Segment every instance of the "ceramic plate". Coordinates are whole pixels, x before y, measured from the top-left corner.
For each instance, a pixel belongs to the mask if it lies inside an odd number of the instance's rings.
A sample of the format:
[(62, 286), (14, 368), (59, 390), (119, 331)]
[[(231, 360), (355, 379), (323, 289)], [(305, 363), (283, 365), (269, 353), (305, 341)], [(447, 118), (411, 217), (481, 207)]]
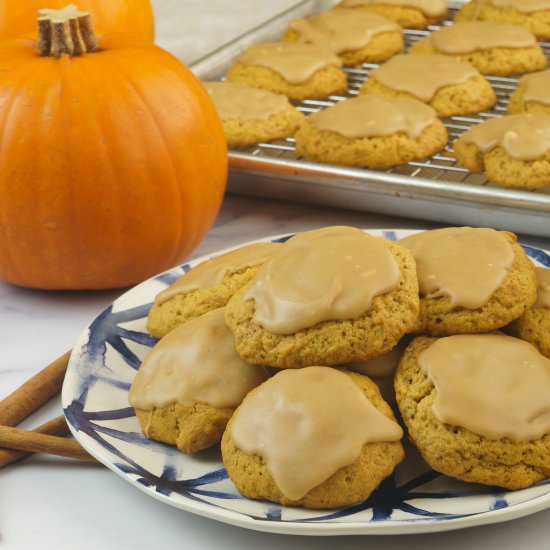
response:
[[(430, 470), (413, 449), (407, 449), (407, 458), (367, 501), (350, 507), (326, 511), (314, 511), (249, 500), (240, 496), (225, 472), (217, 448), (190, 457), (171, 447), (144, 438), (132, 408), (128, 406), (127, 393), (142, 359), (157, 340), (146, 333), (146, 317), (155, 295), (178, 278), (191, 267), (206, 258), (201, 258), (151, 278), (126, 292), (90, 323), (75, 345), (67, 372), (62, 395), (64, 411), (74, 436), (94, 457), (131, 484), (164, 503), (223, 522), (260, 531), (308, 535), (389, 534), (440, 531), (510, 520), (550, 507), (550, 479), (528, 489), (512, 492), (458, 482)], [(550, 267), (550, 254), (540, 249), (525, 247), (526, 252), (536, 264)], [(403, 230), (384, 231), (368, 230), (372, 234), (398, 239), (412, 232)], [(286, 240), (287, 236), (264, 240)]]

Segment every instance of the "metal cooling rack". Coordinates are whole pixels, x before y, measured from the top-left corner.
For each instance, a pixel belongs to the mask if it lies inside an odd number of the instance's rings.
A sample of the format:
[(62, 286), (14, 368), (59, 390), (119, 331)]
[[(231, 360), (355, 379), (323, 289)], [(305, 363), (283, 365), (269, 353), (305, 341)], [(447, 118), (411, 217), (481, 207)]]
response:
[[(487, 76), (497, 96), (497, 103), (492, 109), (473, 115), (442, 118), (449, 135), (449, 142), (445, 149), (424, 161), (398, 165), (384, 171), (355, 168), (346, 168), (306, 161), (296, 154), (294, 138), (259, 144), (251, 147), (229, 151), (230, 175), (228, 190), (240, 194), (335, 206), (458, 224), (487, 225), (550, 238), (550, 188), (540, 191), (524, 191), (501, 188), (489, 182), (483, 174), (475, 174), (456, 164), (452, 147), (454, 140), (471, 127), (487, 119), (505, 114), (509, 97), (518, 84), (518, 78)], [(202, 78), (222, 78), (227, 67), (249, 43), (272, 40), (280, 36), (290, 19), (327, 9), (320, 2), (303, 2), (204, 59), (191, 68)], [(322, 100), (307, 100), (295, 103), (296, 107), (306, 115), (358, 94), (359, 88), (375, 64), (366, 64), (357, 68), (346, 68), (349, 89), (345, 95), (335, 95)], [(441, 26), (437, 25), (424, 30), (405, 30), (406, 51), (415, 42)], [(451, 24), (458, 5), (450, 3), (449, 19), (443, 25)], [(550, 43), (539, 43), (550, 58)]]

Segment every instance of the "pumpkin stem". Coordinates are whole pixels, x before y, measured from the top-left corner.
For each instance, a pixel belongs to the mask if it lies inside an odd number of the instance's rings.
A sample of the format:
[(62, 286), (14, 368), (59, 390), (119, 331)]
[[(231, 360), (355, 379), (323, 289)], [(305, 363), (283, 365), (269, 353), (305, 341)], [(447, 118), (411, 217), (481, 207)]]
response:
[(74, 5), (69, 5), (61, 9), (42, 9), (38, 11), (38, 48), (41, 55), (59, 58), (65, 53), (71, 57), (95, 51), (97, 47), (97, 41), (92, 27), (90, 13), (82, 12)]

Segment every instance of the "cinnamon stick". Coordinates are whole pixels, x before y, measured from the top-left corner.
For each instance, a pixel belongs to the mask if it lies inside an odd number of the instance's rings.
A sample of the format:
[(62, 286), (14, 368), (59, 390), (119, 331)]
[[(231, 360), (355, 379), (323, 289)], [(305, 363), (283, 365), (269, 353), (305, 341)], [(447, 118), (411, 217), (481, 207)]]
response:
[(28, 431), (6, 426), (0, 426), (0, 447), (5, 447), (12, 449), (29, 452), (37, 452), (61, 456), (83, 460), (94, 461), (95, 459), (84, 450), (76, 440), (39, 433), (35, 431)]
[(14, 426), (18, 424), (56, 394), (60, 392), (71, 351), (68, 351), (30, 379), (9, 395), (0, 402), (0, 424), (6, 426)]
[[(33, 430), (35, 432), (50, 435), (62, 437), (66, 435), (70, 432), (69, 428), (63, 416), (59, 416), (41, 425)], [(8, 465), (29, 455), (29, 452), (10, 449), (0, 449), (0, 468)]]

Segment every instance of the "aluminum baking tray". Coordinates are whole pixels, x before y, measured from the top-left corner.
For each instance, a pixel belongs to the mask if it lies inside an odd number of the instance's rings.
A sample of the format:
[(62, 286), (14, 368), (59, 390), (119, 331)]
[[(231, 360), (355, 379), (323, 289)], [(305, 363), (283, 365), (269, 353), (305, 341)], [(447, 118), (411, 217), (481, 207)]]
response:
[[(509, 95), (517, 85), (517, 78), (488, 77), (499, 99), (492, 110), (473, 115), (447, 118), (443, 121), (449, 133), (449, 144), (445, 150), (423, 162), (412, 162), (383, 171), (342, 167), (303, 160), (295, 153), (295, 143), (293, 138), (258, 145), (229, 152), (230, 171), (228, 185), (229, 192), (251, 196), (325, 205), (460, 225), (475, 225), (490, 226), (543, 237), (550, 237), (550, 187), (536, 191), (524, 191), (500, 188), (487, 181), (483, 174), (473, 174), (455, 163), (451, 144), (461, 133), (485, 119), (504, 114)], [(191, 69), (202, 80), (220, 80), (245, 47), (253, 43), (278, 40), (291, 19), (329, 9), (334, 2), (321, 0), (309, 0), (301, 2), (192, 64)], [(333, 104), (347, 97), (353, 97), (373, 66), (366, 64), (360, 67), (347, 69), (349, 88), (345, 96), (331, 96), (324, 100), (308, 100), (295, 103), (298, 109), (307, 114)], [(406, 48), (439, 26), (432, 26), (425, 30), (405, 30)], [(450, 17), (442, 24), (449, 24), (460, 2), (450, 2)], [(550, 42), (540, 44), (550, 59)]]

